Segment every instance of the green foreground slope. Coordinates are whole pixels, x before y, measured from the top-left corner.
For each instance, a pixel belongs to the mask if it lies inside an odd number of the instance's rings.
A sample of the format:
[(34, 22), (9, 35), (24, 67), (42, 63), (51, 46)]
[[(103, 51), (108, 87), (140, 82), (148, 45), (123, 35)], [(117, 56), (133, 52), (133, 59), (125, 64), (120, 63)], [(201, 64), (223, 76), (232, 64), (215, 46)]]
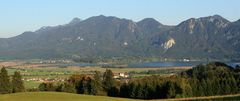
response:
[(32, 92), (28, 93), (22, 93), (10, 94), (0, 95), (0, 101), (137, 101), (133, 99), (117, 98), (103, 96), (99, 96), (83, 95), (67, 93), (50, 92)]
[[(0, 101), (142, 101), (144, 100), (133, 99), (121, 98), (102, 96), (97, 96), (85, 95), (68, 93), (52, 92), (28, 92), (24, 93), (20, 93), (10, 94), (0, 95)], [(216, 96), (200, 97), (182, 98), (171, 99), (167, 99), (149, 100), (152, 101), (167, 101), (165, 100), (174, 101), (204, 101), (215, 100), (238, 101), (240, 98), (240, 94), (236, 94), (234, 95), (230, 95)]]

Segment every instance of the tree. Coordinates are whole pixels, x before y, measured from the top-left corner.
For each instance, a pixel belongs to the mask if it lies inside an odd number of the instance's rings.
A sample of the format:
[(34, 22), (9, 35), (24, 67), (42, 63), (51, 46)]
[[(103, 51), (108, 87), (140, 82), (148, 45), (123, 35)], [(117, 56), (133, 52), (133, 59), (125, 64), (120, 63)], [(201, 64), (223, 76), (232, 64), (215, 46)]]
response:
[(136, 88), (134, 92), (133, 92), (135, 96), (135, 98), (144, 99), (144, 95), (146, 90), (143, 90), (143, 87), (139, 82), (136, 86)]
[(181, 79), (180, 84), (181, 89), (182, 87), (182, 92), (181, 97), (188, 97), (193, 96), (192, 91), (192, 89), (189, 83), (189, 80), (185, 78), (181, 78), (180, 81)]
[(113, 72), (111, 70), (107, 69), (106, 70), (103, 76), (103, 88), (107, 91), (111, 89), (111, 88), (116, 86), (116, 81), (113, 77)]
[(162, 88), (163, 90), (162, 85), (158, 84), (156, 87), (155, 91), (156, 89), (156, 91), (154, 95), (157, 97), (155, 98), (163, 98), (163, 92)]
[(63, 91), (65, 92), (72, 93), (76, 93), (75, 85), (71, 83), (66, 82), (65, 84), (64, 82)]
[(42, 91), (47, 91), (46, 86), (47, 86), (46, 83), (41, 83), (38, 87), (39, 90)]
[(0, 75), (0, 93), (3, 94), (11, 93), (11, 86), (10, 79), (8, 75), (7, 71), (4, 66), (1, 70)]
[(102, 81), (101, 76), (99, 71), (95, 71), (95, 73), (93, 79), (94, 82), (92, 83), (93, 82), (89, 83), (94, 87), (92, 88), (96, 90), (94, 90), (94, 95), (96, 95), (101, 89), (102, 91)]
[(148, 99), (150, 96), (149, 97), (150, 93), (149, 90), (149, 86), (146, 82), (143, 86), (143, 87), (141, 87), (141, 85), (140, 86), (139, 88), (138, 85), (137, 88), (138, 89), (137, 92), (139, 89), (140, 88), (141, 91), (141, 88), (142, 88), (143, 88), (142, 92), (142, 94), (140, 93), (137, 95), (141, 96), (141, 94), (144, 99)]
[(98, 88), (97, 90), (95, 79), (94, 81), (91, 77), (89, 80), (88, 78), (87, 88), (88, 94), (92, 95), (96, 95), (97, 93)]
[(120, 97), (130, 97), (129, 90), (129, 85), (128, 87), (127, 83), (125, 83), (121, 85), (120, 90), (120, 94), (119, 92)]
[(168, 81), (166, 84), (167, 90), (168, 88), (167, 93), (167, 98), (175, 98), (176, 94), (175, 84), (172, 82)]
[(22, 75), (21, 77), (20, 72), (16, 72), (18, 71), (14, 72), (14, 74), (12, 78), (12, 91), (13, 93), (20, 92), (24, 92), (25, 89), (24, 84), (22, 80)]
[(199, 89), (199, 91), (201, 91), (203, 95), (201, 96), (209, 96), (211, 95), (207, 95), (211, 93), (209, 93), (210, 91), (209, 90), (212, 90), (210, 89), (208, 90), (208, 85), (207, 84), (205, 79), (202, 79), (200, 82), (200, 84), (202, 88), (202, 90)]
[(231, 93), (237, 93), (237, 92), (239, 88), (238, 88), (236, 80), (232, 77), (233, 78), (228, 78), (230, 79)]
[(47, 84), (46, 87), (47, 91), (56, 91), (57, 86), (54, 84), (56, 83), (50, 82), (49, 83), (45, 83)]
[(210, 79), (206, 79), (206, 87), (204, 87), (208, 89), (205, 89), (207, 93), (208, 96), (215, 95), (213, 94), (214, 90), (212, 87), (212, 81), (211, 83)]
[(78, 83), (76, 87), (77, 93), (80, 94), (87, 94), (88, 92), (88, 80), (89, 78), (85, 76), (82, 77), (82, 78)]
[(118, 97), (119, 95), (119, 89), (116, 87), (111, 87), (108, 91), (108, 96), (114, 97)]
[(56, 86), (56, 91), (59, 92), (63, 92), (64, 86), (64, 84), (60, 83), (59, 82)]
[(129, 97), (134, 98), (136, 97), (136, 91), (137, 85), (136, 81), (133, 81), (129, 83), (131, 84), (127, 85), (130, 87), (128, 87), (129, 91)]
[(58, 85), (57, 87), (54, 83), (50, 82), (45, 82), (47, 83), (41, 83), (38, 88), (39, 88), (40, 91), (56, 91), (58, 87)]

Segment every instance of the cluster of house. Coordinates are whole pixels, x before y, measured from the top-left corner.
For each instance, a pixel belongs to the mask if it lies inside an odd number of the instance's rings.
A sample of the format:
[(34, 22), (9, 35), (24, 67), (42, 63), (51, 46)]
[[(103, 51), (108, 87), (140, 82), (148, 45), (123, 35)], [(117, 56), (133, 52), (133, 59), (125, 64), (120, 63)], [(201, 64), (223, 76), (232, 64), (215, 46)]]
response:
[(26, 81), (30, 81), (43, 82), (61, 82), (65, 81), (65, 78), (24, 78), (21, 80)]
[(114, 73), (114, 78), (117, 79), (122, 79), (129, 78), (129, 74), (126, 72), (121, 72), (117, 73)]
[[(28, 81), (43, 82), (62, 82), (66, 80), (66, 78), (51, 78), (47, 77), (47, 78), (36, 77), (34, 78), (24, 78), (21, 80)], [(129, 74), (126, 72), (120, 72), (118, 73), (114, 73), (114, 76), (112, 76), (116, 79), (128, 79), (129, 78)], [(89, 75), (92, 76), (94, 75)]]

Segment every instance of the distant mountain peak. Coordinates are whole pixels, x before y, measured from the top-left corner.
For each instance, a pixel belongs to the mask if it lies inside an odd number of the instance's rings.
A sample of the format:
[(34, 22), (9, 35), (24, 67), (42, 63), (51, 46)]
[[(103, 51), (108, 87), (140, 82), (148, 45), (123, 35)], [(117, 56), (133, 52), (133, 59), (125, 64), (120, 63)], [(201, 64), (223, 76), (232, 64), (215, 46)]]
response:
[(97, 15), (99, 16), (94, 16), (89, 18), (89, 19), (94, 18), (108, 18), (110, 16), (101, 15)]
[(158, 22), (158, 21), (153, 18), (146, 18), (138, 22), (139, 24), (144, 23), (152, 24), (157, 25), (162, 25), (162, 24)]
[(212, 16), (203, 17), (197, 18), (191, 18), (179, 24), (178, 26), (188, 26), (188, 27), (190, 31), (190, 33), (193, 33), (193, 30), (198, 24), (200, 28), (203, 29), (204, 29), (204, 27), (210, 26), (207, 24), (213, 24), (218, 28), (223, 28), (227, 26), (227, 25), (231, 22), (227, 20), (219, 15), (214, 15)]
[(139, 22), (144, 21), (155, 22), (159, 22), (153, 18), (145, 18)]
[(108, 17), (104, 15), (97, 15), (99, 16), (94, 16), (97, 17)]
[(75, 17), (77, 18), (73, 18), (72, 22), (71, 20), (69, 24), (76, 24), (82, 21), (80, 20), (82, 19)]
[(210, 16), (208, 20), (211, 22), (214, 22), (217, 27), (219, 28), (223, 28), (227, 26), (227, 25), (231, 22), (219, 15), (212, 15), (214, 16)]
[(207, 20), (211, 22), (213, 22), (215, 20), (222, 21), (228, 23), (229, 21), (221, 16), (219, 15), (215, 15), (211, 16), (204, 17), (196, 18), (191, 18), (185, 21), (189, 21), (193, 22), (191, 21), (200, 22), (204, 20)]
[(89, 22), (89, 20), (92, 21), (98, 21), (105, 20), (109, 20), (109, 21), (114, 19), (117, 20), (115, 19), (120, 20), (120, 18), (114, 16), (110, 16), (100, 15), (98, 16), (94, 16), (87, 19)]
[(212, 17), (219, 19), (223, 19), (223, 17), (217, 14), (213, 15)]
[(221, 21), (221, 22), (225, 23), (229, 23), (229, 21), (221, 16), (219, 15), (215, 15), (207, 17), (202, 17), (205, 18), (212, 22), (215, 20)]
[(137, 21), (137, 25), (143, 28), (143, 27), (148, 29), (151, 28), (155, 27), (160, 28), (163, 26), (164, 26), (164, 25), (160, 23), (156, 20), (152, 18), (146, 18), (142, 20), (138, 22)]

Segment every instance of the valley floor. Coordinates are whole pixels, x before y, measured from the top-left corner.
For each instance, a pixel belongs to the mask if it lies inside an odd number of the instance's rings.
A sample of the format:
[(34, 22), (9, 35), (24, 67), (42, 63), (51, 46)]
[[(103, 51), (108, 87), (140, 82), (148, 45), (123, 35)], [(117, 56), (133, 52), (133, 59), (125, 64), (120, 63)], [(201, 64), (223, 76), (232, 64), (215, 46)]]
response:
[[(13, 75), (15, 71), (19, 71), (23, 77), (24, 84), (26, 89), (34, 89), (38, 88), (39, 84), (43, 82), (62, 82), (72, 75), (77, 74), (91, 74), (95, 72), (93, 71), (100, 71), (102, 74), (107, 69), (100, 66), (71, 66), (71, 64), (67, 64), (70, 66), (66, 66), (62, 67), (63, 63), (44, 63), (23, 61), (17, 60), (19, 61), (0, 61), (0, 69), (3, 65), (7, 70), (9, 75)], [(192, 68), (192, 67), (183, 66), (181, 67), (171, 67), (151, 68), (107, 68), (112, 70), (115, 74), (120, 73), (125, 73), (129, 74), (133, 78), (137, 78), (154, 75), (158, 75), (167, 76), (172, 75), (178, 73), (182, 71), (185, 71)], [(149, 73), (149, 71), (152, 72), (156, 72), (154, 73)]]

